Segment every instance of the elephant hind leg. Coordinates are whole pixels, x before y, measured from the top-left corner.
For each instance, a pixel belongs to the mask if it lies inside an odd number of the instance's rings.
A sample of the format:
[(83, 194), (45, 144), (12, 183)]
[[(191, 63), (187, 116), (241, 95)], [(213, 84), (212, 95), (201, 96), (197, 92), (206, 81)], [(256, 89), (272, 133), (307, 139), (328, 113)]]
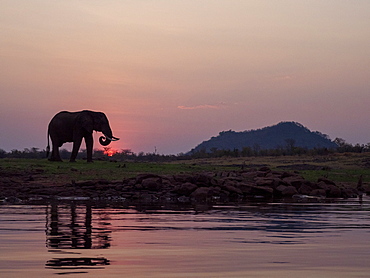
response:
[(61, 160), (58, 149), (55, 154), (54, 150), (55, 149), (53, 149), (51, 157), (47, 160), (52, 161), (62, 162), (62, 158)]
[(58, 159), (59, 158), (54, 158), (52, 157), (48, 159), (49, 161), (62, 162), (64, 161), (60, 158)]
[(50, 156), (49, 161), (55, 161), (62, 162), (62, 160), (60, 156), (58, 144), (53, 142), (52, 144), (52, 148), (51, 157)]

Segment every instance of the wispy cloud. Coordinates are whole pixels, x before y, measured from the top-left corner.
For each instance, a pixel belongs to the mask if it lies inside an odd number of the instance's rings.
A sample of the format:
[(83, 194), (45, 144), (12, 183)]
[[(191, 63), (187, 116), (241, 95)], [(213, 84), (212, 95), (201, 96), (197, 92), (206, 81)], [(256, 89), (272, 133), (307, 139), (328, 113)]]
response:
[(219, 109), (226, 105), (223, 103), (219, 103), (221, 104), (212, 105), (208, 104), (193, 106), (177, 106), (178, 109), (187, 110), (205, 109)]
[(283, 81), (290, 80), (294, 79), (294, 76), (290, 75), (282, 75), (278, 76), (275, 76), (273, 79), (273, 80), (278, 81)]

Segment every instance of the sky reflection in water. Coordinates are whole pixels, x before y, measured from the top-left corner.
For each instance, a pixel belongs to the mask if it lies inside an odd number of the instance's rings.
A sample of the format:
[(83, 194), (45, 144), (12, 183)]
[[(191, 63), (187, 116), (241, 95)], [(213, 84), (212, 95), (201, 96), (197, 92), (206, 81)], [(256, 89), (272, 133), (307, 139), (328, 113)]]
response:
[(361, 204), (357, 199), (325, 204), (284, 203), (271, 203), (249, 204), (234, 206), (207, 206), (180, 208), (148, 207), (93, 206), (89, 204), (76, 202), (31, 206), (0, 206), (0, 266), (4, 277), (18, 277), (23, 274), (29, 277), (48, 277), (67, 273), (69, 277), (119, 277), (123, 275), (130, 277), (286, 277), (287, 274), (308, 277), (366, 277), (369, 271), (370, 247), (369, 239), (370, 225), (370, 198), (366, 197)]

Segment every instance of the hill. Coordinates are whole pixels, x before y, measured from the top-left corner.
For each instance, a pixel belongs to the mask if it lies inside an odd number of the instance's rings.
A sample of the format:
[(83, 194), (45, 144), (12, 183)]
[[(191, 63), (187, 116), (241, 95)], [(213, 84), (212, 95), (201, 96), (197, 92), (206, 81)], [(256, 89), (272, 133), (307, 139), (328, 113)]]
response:
[(190, 153), (195, 153), (201, 151), (211, 152), (211, 151), (216, 149), (221, 150), (232, 150), (237, 149), (241, 150), (246, 147), (261, 149), (271, 149), (293, 147), (299, 147), (308, 149), (319, 148), (337, 148), (338, 146), (328, 138), (328, 136), (317, 131), (313, 132), (299, 123), (295, 122), (280, 122), (278, 124), (260, 129), (247, 131), (237, 132), (231, 130), (219, 132), (219, 135), (203, 142), (190, 151)]

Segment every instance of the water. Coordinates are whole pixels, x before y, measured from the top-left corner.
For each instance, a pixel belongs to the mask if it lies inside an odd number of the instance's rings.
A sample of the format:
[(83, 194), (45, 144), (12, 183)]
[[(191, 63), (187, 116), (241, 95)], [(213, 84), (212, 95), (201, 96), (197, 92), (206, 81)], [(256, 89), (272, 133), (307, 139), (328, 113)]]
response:
[(362, 202), (357, 199), (325, 203), (254, 203), (235, 206), (200, 206), (193, 208), (94, 206), (80, 202), (40, 205), (0, 205), (0, 277), (55, 277), (59, 276), (76, 277), (337, 277), (370, 277), (370, 198), (365, 196)]

